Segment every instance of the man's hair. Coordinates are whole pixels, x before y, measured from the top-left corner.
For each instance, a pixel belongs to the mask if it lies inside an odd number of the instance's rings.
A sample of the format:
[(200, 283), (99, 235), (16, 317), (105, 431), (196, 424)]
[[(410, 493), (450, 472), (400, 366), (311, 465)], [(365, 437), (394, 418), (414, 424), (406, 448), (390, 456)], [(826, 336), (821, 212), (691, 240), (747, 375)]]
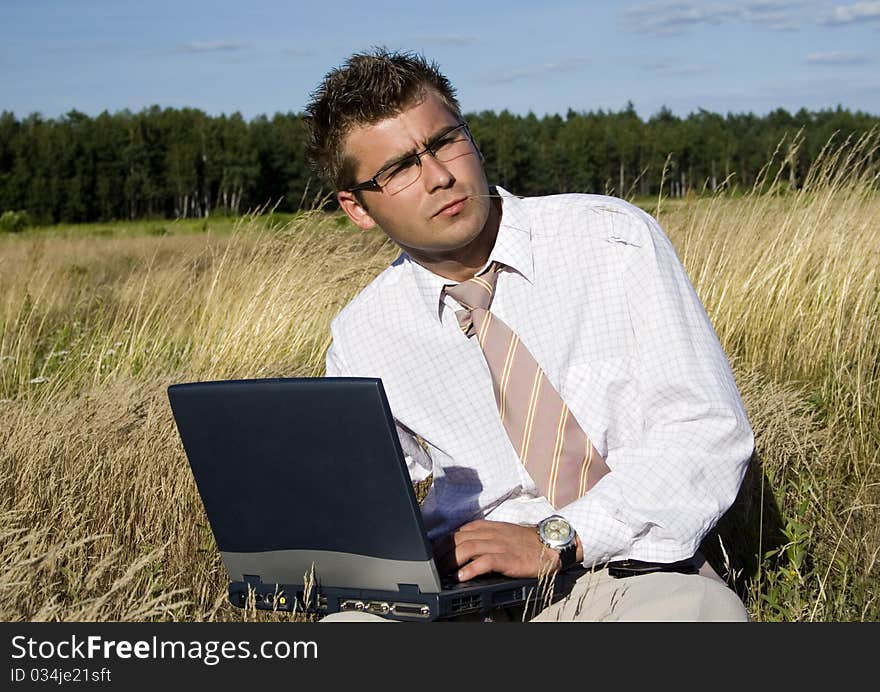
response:
[(427, 89), (434, 89), (456, 118), (462, 117), (454, 89), (448, 79), (440, 72), (437, 64), (426, 60), (422, 55), (410, 52), (391, 52), (384, 48), (375, 48), (370, 52), (352, 54), (341, 67), (331, 70), (313, 93), (305, 111), (307, 134), (306, 153), (316, 171), (337, 190), (343, 190), (360, 182), (353, 179), (355, 162), (344, 155), (343, 144), (346, 136), (356, 127), (370, 125), (399, 114), (419, 101)]

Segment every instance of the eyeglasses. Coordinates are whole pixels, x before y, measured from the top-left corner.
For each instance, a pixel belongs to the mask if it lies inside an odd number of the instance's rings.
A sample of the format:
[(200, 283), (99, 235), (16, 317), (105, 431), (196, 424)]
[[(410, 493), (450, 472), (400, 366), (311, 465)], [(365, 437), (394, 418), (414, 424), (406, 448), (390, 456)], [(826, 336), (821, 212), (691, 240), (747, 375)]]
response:
[(384, 191), (392, 195), (397, 193), (416, 182), (420, 177), (422, 166), (421, 157), (428, 152), (438, 161), (445, 163), (475, 151), (471, 137), (466, 123), (460, 123), (437, 136), (421, 151), (385, 166), (370, 179), (347, 189), (349, 193), (363, 190)]

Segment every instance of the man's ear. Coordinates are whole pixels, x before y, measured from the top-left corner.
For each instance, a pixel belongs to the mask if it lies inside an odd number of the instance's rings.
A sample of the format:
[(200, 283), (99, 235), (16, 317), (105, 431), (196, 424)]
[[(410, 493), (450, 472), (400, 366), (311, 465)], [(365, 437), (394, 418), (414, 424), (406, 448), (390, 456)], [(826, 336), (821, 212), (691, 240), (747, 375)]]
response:
[(371, 230), (377, 226), (376, 222), (372, 217), (367, 210), (359, 201), (354, 193), (346, 191), (339, 191), (337, 194), (337, 200), (340, 206), (354, 224), (363, 230)]

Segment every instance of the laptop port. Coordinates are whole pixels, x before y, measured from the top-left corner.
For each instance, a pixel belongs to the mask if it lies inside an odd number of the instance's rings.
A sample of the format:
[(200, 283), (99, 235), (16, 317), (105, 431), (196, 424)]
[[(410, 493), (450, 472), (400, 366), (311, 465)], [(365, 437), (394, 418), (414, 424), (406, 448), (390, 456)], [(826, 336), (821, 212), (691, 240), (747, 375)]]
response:
[(258, 597), (258, 606), (259, 608), (261, 603), (264, 609), (291, 610), (291, 608), (288, 599), (283, 592), (277, 592), (273, 593), (266, 593)]
[(366, 604), (366, 610), (371, 613), (379, 615), (384, 615), (388, 613), (390, 609), (389, 603), (385, 602), (370, 602)]
[(340, 610), (345, 611), (362, 611), (366, 608), (364, 602), (357, 600), (345, 600), (340, 603)]
[(394, 616), (424, 618), (430, 617), (430, 609), (427, 605), (410, 603), (392, 603), (391, 606), (390, 611)]

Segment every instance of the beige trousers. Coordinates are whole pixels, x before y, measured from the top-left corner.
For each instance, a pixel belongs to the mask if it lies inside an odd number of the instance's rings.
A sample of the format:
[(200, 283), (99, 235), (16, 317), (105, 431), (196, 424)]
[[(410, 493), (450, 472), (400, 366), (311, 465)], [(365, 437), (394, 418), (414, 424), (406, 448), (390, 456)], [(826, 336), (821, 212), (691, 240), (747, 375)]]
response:
[[(611, 577), (606, 569), (594, 571), (574, 570), (558, 575), (553, 593), (519, 607), (494, 610), (487, 614), (464, 616), (449, 621), (526, 621), (530, 622), (667, 621), (707, 622), (712, 621), (749, 621), (749, 616), (742, 602), (705, 561), (701, 560), (700, 573), (695, 575), (660, 572), (624, 578)], [(321, 622), (395, 622), (373, 614), (358, 612), (341, 612), (328, 615)]]

